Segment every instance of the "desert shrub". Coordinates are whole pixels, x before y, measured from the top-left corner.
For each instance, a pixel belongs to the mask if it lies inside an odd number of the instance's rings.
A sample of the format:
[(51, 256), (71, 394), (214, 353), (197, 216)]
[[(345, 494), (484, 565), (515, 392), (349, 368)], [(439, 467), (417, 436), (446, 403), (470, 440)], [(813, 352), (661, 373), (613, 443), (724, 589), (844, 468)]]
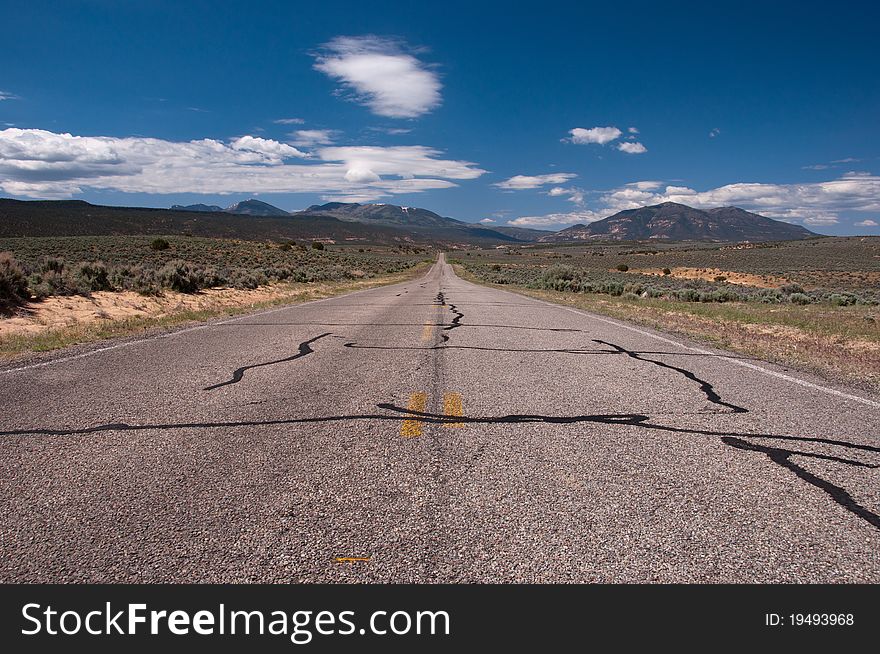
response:
[(203, 280), (202, 275), (189, 264), (183, 261), (178, 260), (167, 263), (158, 273), (158, 279), (162, 287), (169, 288), (176, 291), (184, 293), (196, 293), (203, 285)]
[(4, 252), (0, 254), (0, 305), (7, 304), (17, 304), (30, 299), (27, 280), (21, 267), (10, 253)]
[(160, 251), (169, 249), (170, 245), (169, 241), (161, 237), (153, 239), (150, 245), (151, 249), (155, 251)]
[(575, 279), (577, 276), (577, 271), (570, 266), (561, 264), (554, 264), (543, 271), (541, 275), (541, 279), (551, 283), (557, 280), (569, 281)]
[(29, 280), (29, 284), (39, 298), (55, 295), (69, 296), (77, 294), (80, 290), (75, 283), (70, 280), (66, 274), (66, 266), (63, 259), (55, 257), (44, 257), (39, 265), (36, 272), (32, 274)]
[(267, 282), (265, 275), (259, 271), (239, 269), (233, 272), (229, 277), (228, 282), (231, 287), (238, 289), (255, 289)]
[(800, 285), (793, 283), (782, 285), (779, 290), (785, 294), (804, 294), (804, 289)]
[(795, 304), (802, 305), (806, 305), (812, 303), (812, 298), (808, 295), (801, 292), (794, 292), (789, 295), (789, 302)]
[(626, 292), (621, 295), (622, 299), (633, 300), (637, 300), (641, 297), (637, 294), (632, 292)]
[(325, 247), (323, 243), (318, 241), (313, 241), (311, 247), (315, 250), (321, 251), (325, 249)]
[(755, 296), (758, 301), (768, 304), (773, 304), (780, 303), (784, 300), (784, 296), (779, 290), (773, 289), (762, 289)]
[(700, 301), (700, 294), (697, 290), (689, 288), (675, 290), (674, 296), (677, 300), (688, 302), (696, 302)]
[(849, 293), (834, 293), (829, 296), (828, 301), (834, 306), (850, 306), (858, 303), (858, 297)]
[(714, 281), (717, 283), (722, 283), (726, 281), (728, 277), (721, 275), (714, 277)]
[(713, 302), (722, 303), (732, 301), (738, 301), (743, 299), (738, 293), (729, 289), (723, 288), (710, 291), (705, 291), (699, 292), (699, 302)]
[(671, 275), (671, 269), (667, 267), (664, 267), (662, 271), (663, 275), (666, 276)]
[(108, 291), (113, 289), (109, 277), (109, 273), (105, 265), (99, 261), (95, 263), (82, 263), (78, 265), (75, 275), (77, 288), (81, 291), (85, 292), (94, 291)]
[(495, 271), (499, 271), (501, 270), (501, 266), (498, 264), (492, 264), (491, 266), (491, 270)]
[(624, 264), (619, 264), (616, 268), (618, 271), (623, 272), (627, 272), (629, 269), (628, 265)]

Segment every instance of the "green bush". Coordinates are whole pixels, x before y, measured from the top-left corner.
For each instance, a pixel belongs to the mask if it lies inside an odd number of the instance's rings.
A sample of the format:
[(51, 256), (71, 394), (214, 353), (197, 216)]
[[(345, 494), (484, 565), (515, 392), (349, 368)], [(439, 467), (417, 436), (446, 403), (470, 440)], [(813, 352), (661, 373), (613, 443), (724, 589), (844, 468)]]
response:
[(812, 303), (812, 298), (808, 295), (801, 292), (794, 292), (789, 295), (789, 302), (795, 304), (802, 305), (806, 305)]
[(623, 272), (627, 272), (629, 269), (628, 265), (624, 264), (619, 264), (616, 268), (618, 271)]
[(163, 238), (155, 238), (150, 245), (151, 249), (155, 251), (159, 251), (166, 250), (170, 248), (170, 242)]
[(663, 275), (666, 276), (671, 275), (671, 269), (667, 267), (664, 267), (662, 271)]
[(313, 241), (311, 247), (315, 250), (321, 251), (325, 249), (325, 247), (323, 243), (318, 241)]

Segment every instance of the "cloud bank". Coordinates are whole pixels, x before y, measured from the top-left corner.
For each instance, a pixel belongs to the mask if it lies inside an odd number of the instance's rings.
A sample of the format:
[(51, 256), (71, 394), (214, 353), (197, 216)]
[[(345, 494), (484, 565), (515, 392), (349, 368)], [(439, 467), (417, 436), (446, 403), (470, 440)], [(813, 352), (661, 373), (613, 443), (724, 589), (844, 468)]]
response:
[(442, 158), (442, 152), (426, 146), (369, 146), (325, 147), (306, 153), (289, 144), (253, 136), (242, 136), (227, 142), (212, 139), (178, 142), (150, 138), (130, 137), (78, 136), (35, 129), (0, 129), (0, 189), (10, 195), (45, 198), (63, 198), (79, 194), (84, 188), (155, 194), (190, 193), (213, 194), (248, 193), (322, 193), (334, 198), (357, 198), (367, 201), (398, 194), (419, 192), (456, 186), (455, 181), (476, 179), (486, 172), (473, 163)]

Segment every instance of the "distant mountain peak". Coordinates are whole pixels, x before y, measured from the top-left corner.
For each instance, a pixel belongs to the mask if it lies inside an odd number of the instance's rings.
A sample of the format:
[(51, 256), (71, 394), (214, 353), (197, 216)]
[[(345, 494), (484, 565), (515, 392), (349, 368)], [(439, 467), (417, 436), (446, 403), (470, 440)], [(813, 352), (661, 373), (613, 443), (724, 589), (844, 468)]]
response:
[(264, 216), (285, 216), (290, 214), (288, 212), (272, 205), (257, 199), (252, 198), (234, 204), (224, 210), (227, 213)]
[(200, 204), (184, 205), (172, 205), (170, 210), (183, 211), (206, 212), (222, 212), (223, 208), (216, 205), (209, 205), (198, 203)]

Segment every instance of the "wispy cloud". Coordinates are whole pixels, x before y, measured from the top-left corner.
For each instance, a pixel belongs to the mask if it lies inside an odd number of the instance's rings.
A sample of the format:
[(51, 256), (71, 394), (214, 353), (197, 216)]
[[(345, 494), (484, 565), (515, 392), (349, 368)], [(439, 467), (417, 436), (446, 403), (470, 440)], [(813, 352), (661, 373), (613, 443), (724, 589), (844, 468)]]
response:
[(865, 220), (853, 223), (856, 227), (875, 227), (880, 226), (876, 220), (870, 219), (865, 219)]
[(374, 146), (321, 147), (309, 156), (289, 144), (247, 135), (226, 142), (212, 139), (178, 142), (152, 138), (83, 136), (32, 129), (0, 129), (0, 189), (11, 195), (31, 197), (70, 197), (88, 189), (112, 190), (121, 192), (166, 194), (177, 193), (227, 194), (232, 193), (321, 193), (376, 199), (394, 195), (454, 187), (457, 181), (478, 178), (486, 172), (472, 162), (444, 158), (441, 151), (425, 146), (378, 147)]
[(293, 138), (289, 141), (293, 145), (303, 147), (313, 147), (317, 145), (327, 145), (332, 144), (339, 133), (337, 130), (298, 130), (289, 135)]
[(401, 128), (379, 127), (369, 127), (368, 129), (371, 131), (378, 132), (390, 135), (399, 135), (411, 133), (413, 129), (407, 128)]
[(526, 175), (517, 175), (495, 184), (496, 187), (507, 190), (522, 190), (533, 189), (552, 184), (562, 184), (578, 176), (572, 173), (552, 173), (550, 174), (532, 176)]
[(709, 132), (708, 136), (711, 138), (715, 138), (721, 134), (721, 132), (720, 128), (715, 127), (717, 128), (712, 128)]
[(325, 44), (316, 55), (315, 68), (340, 82), (343, 90), (351, 94), (354, 100), (368, 107), (375, 114), (392, 118), (414, 118), (429, 112), (441, 103), (441, 86), (437, 74), (412, 54), (400, 40), (369, 35), (353, 37), (338, 37)]
[(11, 100), (15, 100), (20, 99), (20, 97), (12, 93), (0, 90), (0, 101)]
[(303, 120), (305, 119), (293, 117), (295, 118), (282, 118), (273, 120), (273, 123), (278, 124), (286, 125), (295, 124), (303, 124), (307, 121)]

